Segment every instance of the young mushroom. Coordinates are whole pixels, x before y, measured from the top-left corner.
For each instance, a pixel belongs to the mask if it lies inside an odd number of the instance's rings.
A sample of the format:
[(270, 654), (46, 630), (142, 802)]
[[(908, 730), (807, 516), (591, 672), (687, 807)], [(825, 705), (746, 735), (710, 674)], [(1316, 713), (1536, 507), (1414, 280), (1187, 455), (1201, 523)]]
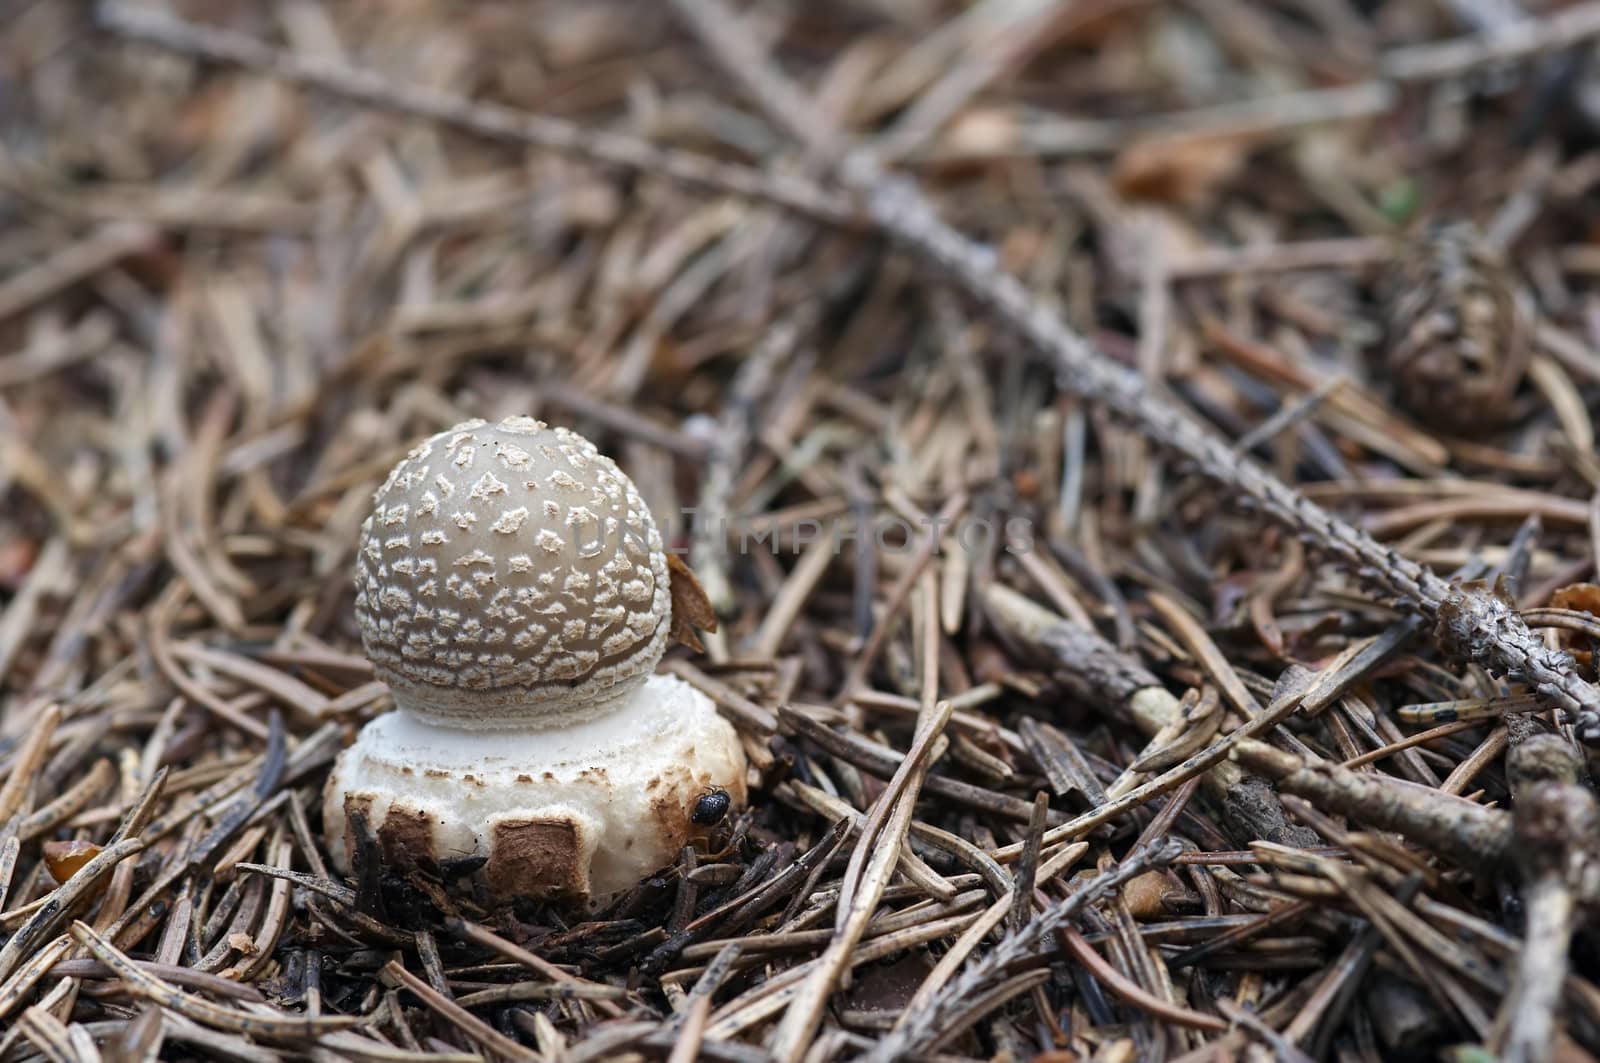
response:
[(386, 865), (429, 872), (474, 856), (493, 899), (597, 897), (630, 887), (670, 862), (699, 827), (694, 820), (703, 794), (722, 790), (738, 805), (745, 797), (745, 759), (737, 735), (706, 696), (675, 677), (652, 674), (667, 645), (671, 609), (668, 565), (660, 534), (633, 483), (583, 436), (530, 418), (513, 417), (496, 424), (470, 420), (423, 442), (395, 467), (374, 497), (374, 510), (362, 528), (356, 571), (356, 612), (366, 652), (397, 706), (368, 724), (337, 762), (324, 793), (324, 824), (334, 864), (348, 873), (358, 824), (365, 822)]

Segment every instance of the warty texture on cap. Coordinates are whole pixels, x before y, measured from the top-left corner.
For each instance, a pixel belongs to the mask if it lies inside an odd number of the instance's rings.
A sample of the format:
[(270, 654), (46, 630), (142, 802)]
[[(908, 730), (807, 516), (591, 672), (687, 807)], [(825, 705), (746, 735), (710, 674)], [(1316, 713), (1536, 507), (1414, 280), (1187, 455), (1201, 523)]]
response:
[(650, 675), (665, 649), (670, 611), (669, 575), (658, 529), (631, 480), (581, 435), (524, 416), (493, 423), (471, 420), (427, 439), (396, 467), (374, 497), (374, 512), (363, 525), (358, 553), (356, 611), (366, 653), (401, 707), (454, 726), (488, 728), (556, 724), (621, 697)]

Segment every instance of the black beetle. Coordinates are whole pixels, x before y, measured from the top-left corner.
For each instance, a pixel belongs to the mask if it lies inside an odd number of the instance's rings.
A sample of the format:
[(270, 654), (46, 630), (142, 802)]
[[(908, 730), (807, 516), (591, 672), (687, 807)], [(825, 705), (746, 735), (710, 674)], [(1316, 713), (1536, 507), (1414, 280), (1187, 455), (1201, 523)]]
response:
[(693, 823), (702, 826), (710, 826), (721, 822), (731, 806), (731, 797), (725, 789), (719, 787), (709, 790), (697, 799), (690, 818)]

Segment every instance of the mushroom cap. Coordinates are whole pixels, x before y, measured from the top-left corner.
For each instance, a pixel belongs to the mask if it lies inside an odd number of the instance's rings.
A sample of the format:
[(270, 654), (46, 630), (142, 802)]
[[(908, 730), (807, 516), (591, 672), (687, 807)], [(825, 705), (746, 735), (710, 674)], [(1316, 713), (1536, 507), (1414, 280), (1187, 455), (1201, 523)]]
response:
[(366, 653), (400, 705), (429, 720), (465, 727), (497, 728), (556, 725), (575, 716), (605, 711), (602, 704), (623, 697), (652, 673), (666, 646), (670, 616), (669, 574), (659, 531), (632, 481), (580, 434), (527, 417), (512, 417), (495, 424), (471, 420), (425, 440), (394, 468), (374, 497), (374, 511), (362, 526), (356, 569), (356, 612)]
[(440, 726), (401, 711), (384, 714), (368, 724), (338, 760), (324, 792), (324, 825), (335, 866), (349, 873), (355, 812), (365, 820), (384, 865), (437, 874), (441, 865), (460, 858), (486, 858), (477, 874), (495, 900), (595, 897), (626, 889), (670, 863), (688, 840), (703, 830), (692, 822), (700, 796), (721, 788), (739, 806), (745, 799), (745, 757), (736, 733), (706, 696), (674, 676), (652, 676), (610, 714), (570, 725), (509, 734)]

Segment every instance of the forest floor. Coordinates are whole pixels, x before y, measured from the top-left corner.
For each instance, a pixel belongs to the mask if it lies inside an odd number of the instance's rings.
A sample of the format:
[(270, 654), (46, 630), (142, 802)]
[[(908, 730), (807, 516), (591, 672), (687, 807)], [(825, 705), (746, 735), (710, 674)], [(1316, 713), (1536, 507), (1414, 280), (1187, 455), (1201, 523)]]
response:
[[(1588, 1060), (1600, 1053), (1600, 951), (1586, 920), (1600, 900), (1600, 819), (1587, 764), (1600, 732), (1593, 645), (1600, 636), (1600, 468), (1593, 421), (1600, 395), (1600, 4), (1395, 0), (937, 0), (497, 2), (11, 3), (0, 4), (0, 1060), (766, 1060)], [(335, 873), (322, 837), (321, 789), (336, 755), (392, 699), (360, 651), (350, 571), (375, 487), (415, 441), (465, 419), (522, 414), (573, 427), (619, 461), (702, 584), (721, 622), (662, 665), (713, 697), (750, 755), (750, 802), (634, 891), (590, 903), (495, 905), (475, 884)]]

